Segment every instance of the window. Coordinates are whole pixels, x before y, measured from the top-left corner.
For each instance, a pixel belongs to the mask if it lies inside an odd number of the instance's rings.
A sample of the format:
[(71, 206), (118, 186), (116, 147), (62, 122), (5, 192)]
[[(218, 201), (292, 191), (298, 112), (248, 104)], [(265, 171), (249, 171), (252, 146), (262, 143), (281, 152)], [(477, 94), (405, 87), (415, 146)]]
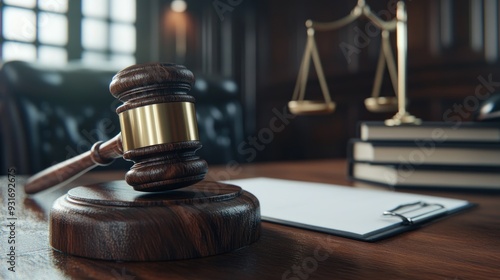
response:
[(83, 49), (82, 60), (92, 63), (107, 60), (117, 63), (128, 65), (135, 63), (136, 39), (136, 32), (134, 24), (136, 19), (136, 4), (135, 0), (82, 0), (82, 45)]
[(4, 0), (2, 4), (2, 43), (1, 48), (2, 60), (30, 60), (51, 61), (51, 63), (65, 63), (67, 60), (67, 52), (65, 48), (68, 40), (68, 22), (67, 18), (68, 0), (38, 0), (38, 4), (36, 0)]
[[(0, 57), (2, 61), (15, 60), (37, 61), (64, 64), (73, 59), (80, 59), (84, 62), (93, 63), (101, 63), (107, 61), (128, 65), (135, 63), (136, 41), (136, 0), (84, 0), (80, 1), (58, 0), (0, 0), (2, 24), (0, 40)], [(81, 36), (69, 36), (70, 30), (81, 30)], [(69, 10), (77, 11), (77, 17), (69, 17)], [(72, 7), (69, 5), (79, 5), (81, 2), (81, 7)]]

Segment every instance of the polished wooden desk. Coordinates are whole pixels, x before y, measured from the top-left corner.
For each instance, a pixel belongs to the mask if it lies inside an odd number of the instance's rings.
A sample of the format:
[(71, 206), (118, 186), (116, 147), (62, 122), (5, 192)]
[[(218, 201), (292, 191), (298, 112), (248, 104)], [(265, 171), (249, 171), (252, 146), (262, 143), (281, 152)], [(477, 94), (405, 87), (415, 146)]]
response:
[[(264, 222), (260, 240), (252, 245), (234, 252), (221, 255), (197, 259), (163, 262), (118, 262), (94, 260), (70, 256), (54, 251), (49, 247), (47, 221), (51, 203), (71, 186), (49, 193), (43, 193), (27, 198), (22, 191), (23, 178), (18, 176), (16, 199), (16, 272), (8, 271), (7, 257), (6, 200), (6, 178), (2, 178), (2, 226), (0, 279), (7, 279), (294, 279), (498, 279), (500, 275), (500, 193), (417, 191), (420, 193), (466, 199), (479, 204), (476, 208), (379, 242), (369, 243), (333, 236), (327, 234)], [(346, 166), (344, 160), (326, 160), (288, 163), (268, 163), (211, 167), (208, 179), (229, 179), (262, 176), (339, 184), (351, 184), (346, 178)], [(71, 185), (124, 178), (122, 173), (101, 173), (95, 172), (87, 175)]]

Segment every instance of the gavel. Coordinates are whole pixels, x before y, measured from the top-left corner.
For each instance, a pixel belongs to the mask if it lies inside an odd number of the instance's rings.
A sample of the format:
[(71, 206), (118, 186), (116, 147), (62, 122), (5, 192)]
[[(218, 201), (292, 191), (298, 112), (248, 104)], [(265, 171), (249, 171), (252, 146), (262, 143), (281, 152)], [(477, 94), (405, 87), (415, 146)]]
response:
[(152, 192), (171, 190), (188, 186), (203, 180), (208, 170), (207, 162), (194, 153), (203, 146), (199, 140), (195, 109), (195, 98), (187, 94), (195, 82), (193, 73), (184, 66), (172, 64), (149, 63), (130, 66), (120, 71), (114, 76), (110, 84), (110, 93), (124, 103), (115, 110), (119, 117), (121, 132), (113, 138), (105, 142), (100, 141), (94, 144), (90, 150), (78, 156), (55, 165), (29, 178), (25, 187), (25, 193), (32, 194), (57, 185), (64, 185), (96, 166), (108, 165), (116, 158), (122, 157), (135, 163), (126, 174), (125, 181), (137, 191)]

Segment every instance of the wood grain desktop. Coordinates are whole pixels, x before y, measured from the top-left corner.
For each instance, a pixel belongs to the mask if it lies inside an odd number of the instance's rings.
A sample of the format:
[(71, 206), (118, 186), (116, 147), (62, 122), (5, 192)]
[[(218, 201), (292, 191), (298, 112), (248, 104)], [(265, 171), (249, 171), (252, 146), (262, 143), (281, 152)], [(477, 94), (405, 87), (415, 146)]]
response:
[[(341, 279), (495, 279), (500, 274), (500, 193), (462, 192), (452, 192), (425, 190), (414, 190), (410, 192), (469, 200), (479, 204), (477, 208), (424, 226), (416, 230), (398, 235), (378, 242), (368, 243), (297, 228), (263, 222), (260, 240), (251, 245), (232, 252), (214, 256), (188, 260), (156, 262), (125, 262), (103, 261), (71, 256), (55, 251), (49, 247), (48, 214), (53, 201), (73, 187), (84, 184), (123, 179), (124, 172), (91, 172), (65, 188), (26, 197), (22, 188), (26, 178), (17, 175), (16, 207), (16, 272), (9, 271), (7, 261), (8, 246), (4, 228), (2, 227), (0, 279), (30, 279), (35, 276), (40, 279)], [(207, 180), (222, 180), (255, 177), (259, 176), (347, 185), (353, 185), (346, 179), (347, 167), (345, 160), (319, 160), (321, 161), (281, 162), (219, 166), (210, 166)], [(7, 177), (1, 177), (2, 226), (6, 225)], [(355, 185), (361, 188), (380, 188), (368, 185)]]

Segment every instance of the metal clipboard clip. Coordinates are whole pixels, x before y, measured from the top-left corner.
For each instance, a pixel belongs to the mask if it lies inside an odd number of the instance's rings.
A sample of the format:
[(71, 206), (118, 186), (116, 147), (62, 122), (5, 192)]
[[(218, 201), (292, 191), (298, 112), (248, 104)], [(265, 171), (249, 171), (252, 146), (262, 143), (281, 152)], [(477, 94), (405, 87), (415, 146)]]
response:
[(390, 210), (382, 212), (384, 216), (390, 216), (397, 217), (402, 219), (403, 225), (411, 225), (446, 213), (447, 209), (441, 204), (435, 203), (427, 203), (423, 201), (418, 201), (418, 202), (403, 204), (396, 207)]

